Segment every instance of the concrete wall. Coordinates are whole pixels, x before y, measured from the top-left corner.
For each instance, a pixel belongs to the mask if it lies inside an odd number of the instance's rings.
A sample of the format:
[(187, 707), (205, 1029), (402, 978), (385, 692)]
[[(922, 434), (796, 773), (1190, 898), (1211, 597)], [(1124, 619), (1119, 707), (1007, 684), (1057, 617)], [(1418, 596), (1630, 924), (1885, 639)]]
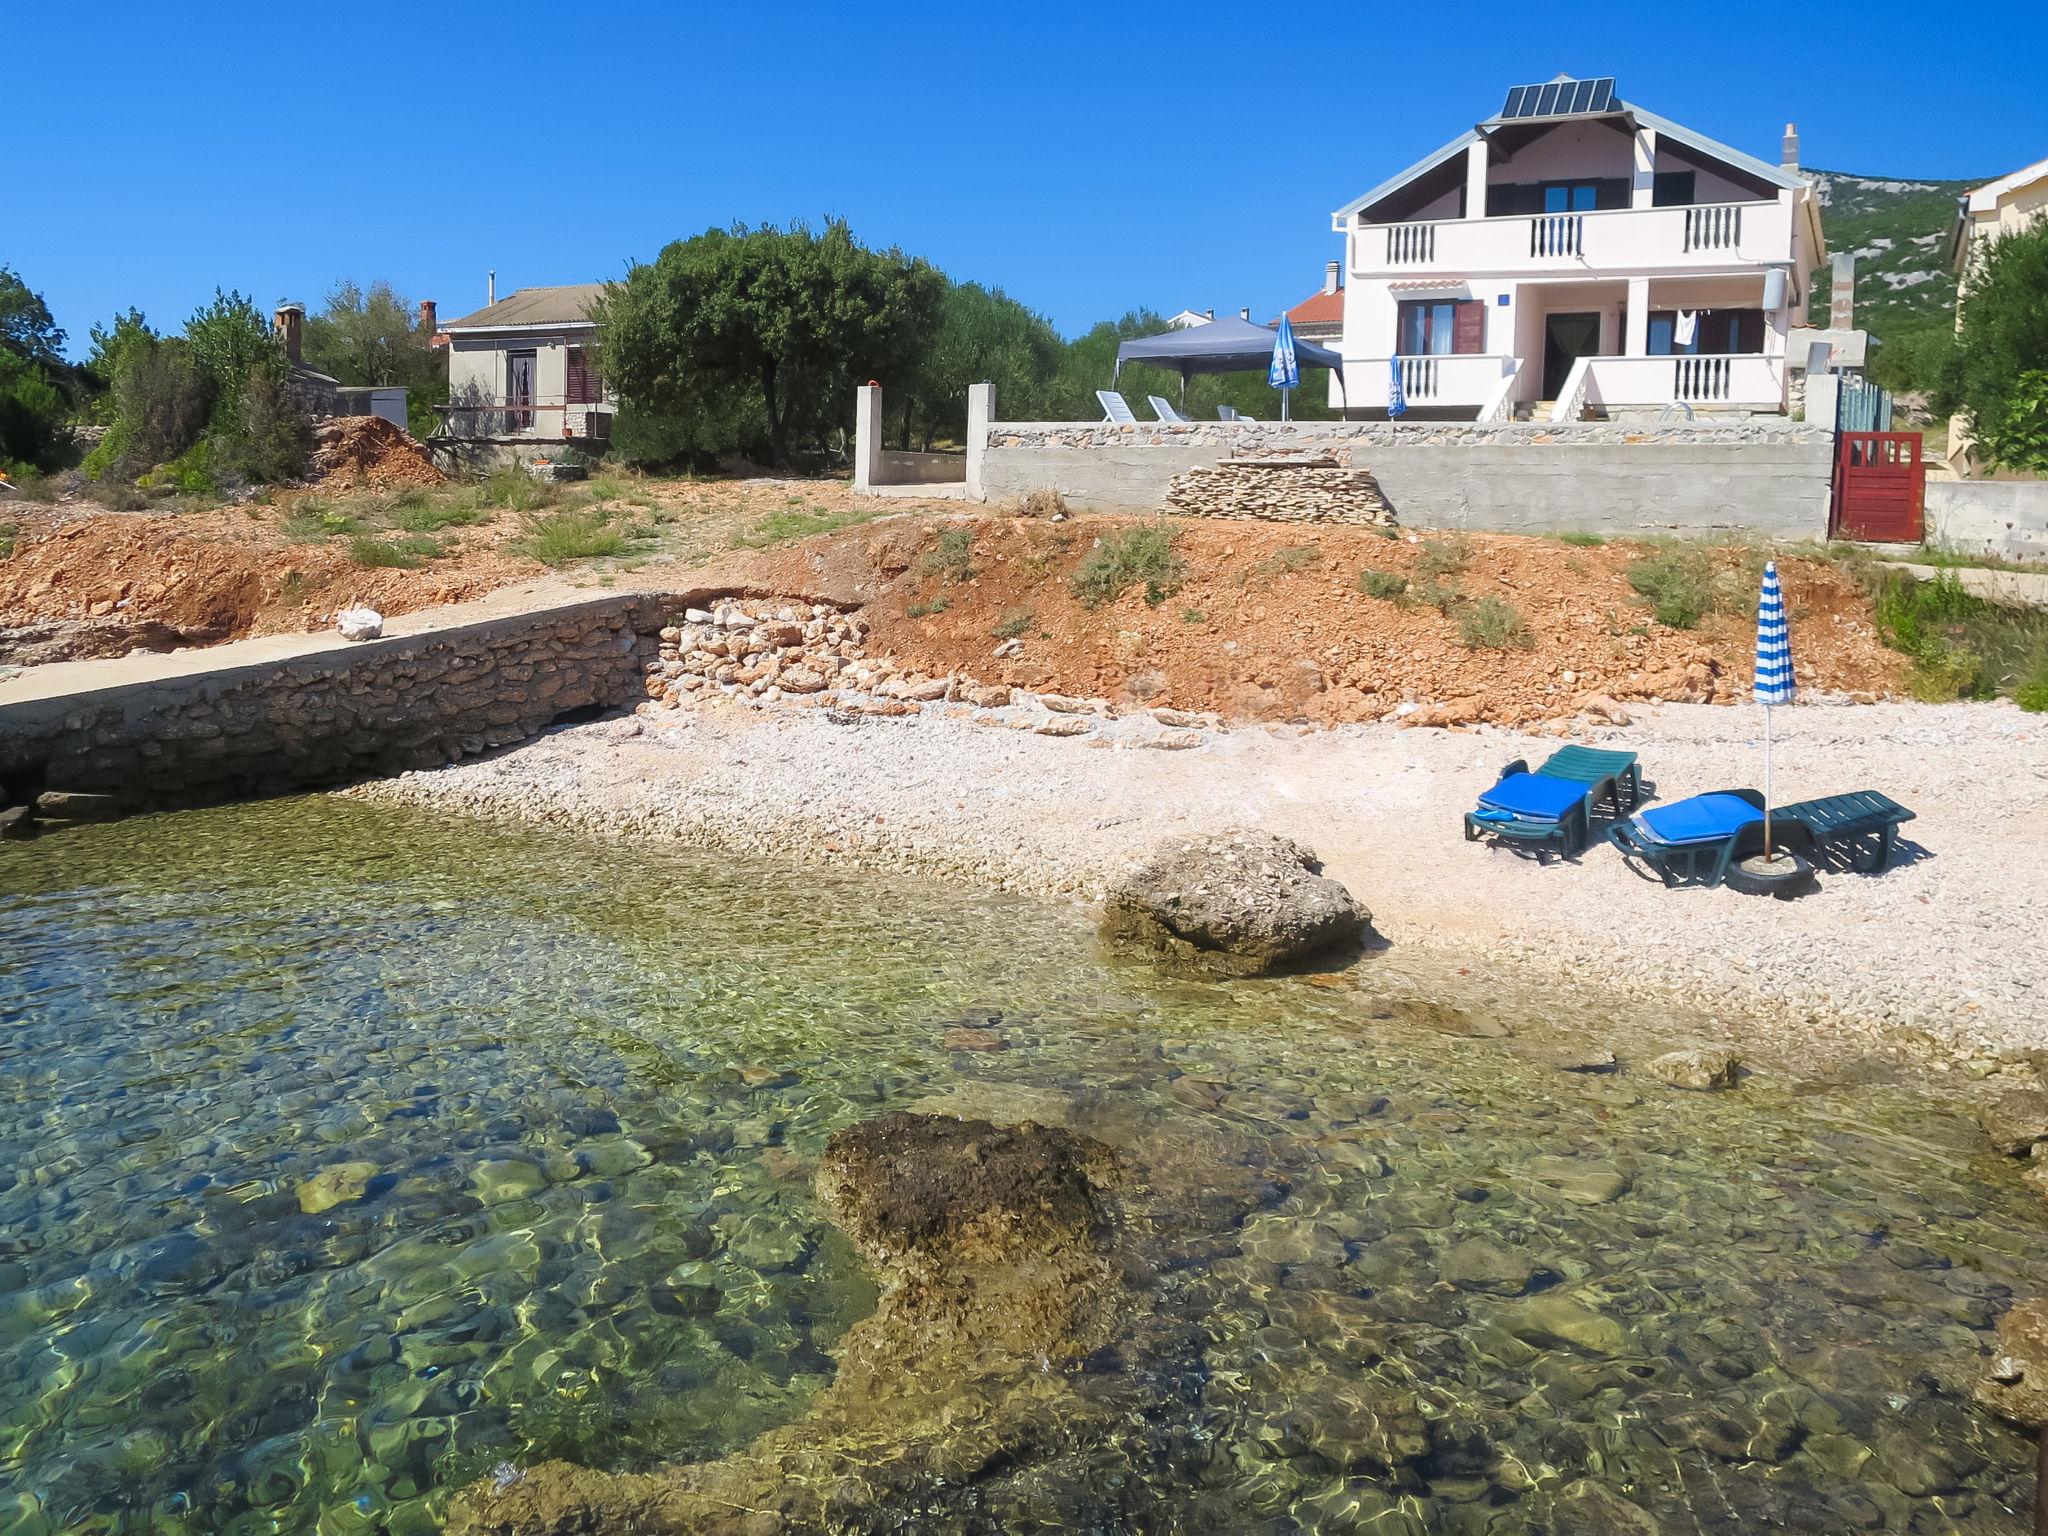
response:
[(0, 780), (12, 793), (44, 788), (118, 793), (138, 806), (216, 799), (329, 785), (384, 772), (437, 765), (525, 739), (568, 712), (624, 705), (644, 698), (644, 671), (669, 605), (647, 596), (610, 597), (410, 636), (329, 648), (268, 663), (192, 673), (0, 706)]
[(2048, 481), (1928, 481), (1925, 494), (1925, 538), (1930, 546), (1958, 553), (2012, 560), (2048, 561)]
[(1754, 532), (1780, 539), (1822, 539), (1826, 530), (1832, 445), (1830, 433), (1788, 424), (1701, 425), (1653, 430), (1610, 424), (1399, 424), (1348, 422), (1116, 426), (1109, 424), (993, 423), (970, 495), (1001, 502), (1050, 485), (1075, 508), (1102, 511), (1161, 511), (1173, 475), (1249, 453), (1310, 452), (1374, 474), (1398, 519), (1406, 525), (1516, 532)]
[(886, 428), (882, 386), (871, 382), (857, 389), (853, 487), (855, 494), (871, 494), (890, 486), (959, 485), (969, 477), (968, 456), (894, 449), (885, 446)]

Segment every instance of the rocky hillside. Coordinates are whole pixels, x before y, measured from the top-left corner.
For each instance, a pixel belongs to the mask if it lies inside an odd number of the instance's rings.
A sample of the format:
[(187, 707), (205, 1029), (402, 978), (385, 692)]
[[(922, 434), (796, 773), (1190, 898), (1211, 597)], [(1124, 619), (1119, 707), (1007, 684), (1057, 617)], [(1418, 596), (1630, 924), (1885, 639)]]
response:
[[(1989, 178), (1907, 181), (1819, 171), (1813, 172), (1823, 207), (1824, 232), (1830, 252), (1853, 252), (1857, 259), (1857, 323), (1889, 346), (1930, 328), (1953, 326), (1956, 282), (1947, 261), (1958, 197)], [(1829, 276), (1824, 270), (1814, 277), (1810, 314), (1814, 324), (1825, 325), (1828, 313)]]

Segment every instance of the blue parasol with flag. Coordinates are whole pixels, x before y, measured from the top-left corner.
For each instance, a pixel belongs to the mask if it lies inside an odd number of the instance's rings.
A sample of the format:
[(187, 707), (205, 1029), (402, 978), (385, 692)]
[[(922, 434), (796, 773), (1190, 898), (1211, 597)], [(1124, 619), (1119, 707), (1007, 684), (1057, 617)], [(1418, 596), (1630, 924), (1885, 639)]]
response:
[(1270, 386), (1282, 391), (1281, 420), (1289, 420), (1289, 392), (1299, 386), (1299, 371), (1295, 342), (1288, 317), (1284, 313), (1280, 318), (1269, 367), (1268, 381)]
[(1782, 594), (1774, 561), (1765, 566), (1759, 603), (1755, 673), (1753, 699), (1765, 709), (1766, 759), (1764, 782), (1764, 859), (1771, 859), (1770, 822), (1771, 788), (1771, 708), (1792, 701), (1795, 691), (1794, 671)]
[(1406, 413), (1407, 405), (1399, 358), (1393, 358), (1389, 360), (1390, 370), (1390, 378), (1387, 413), (1391, 419), (1400, 417)]

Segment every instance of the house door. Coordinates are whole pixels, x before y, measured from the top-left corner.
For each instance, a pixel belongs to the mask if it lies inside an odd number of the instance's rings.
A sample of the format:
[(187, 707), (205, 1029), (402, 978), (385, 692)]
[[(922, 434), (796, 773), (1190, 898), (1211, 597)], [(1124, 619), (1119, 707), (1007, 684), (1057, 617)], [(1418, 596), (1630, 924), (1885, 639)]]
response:
[(534, 422), (533, 403), (537, 353), (532, 350), (507, 352), (506, 357), (506, 413), (508, 430), (515, 432), (530, 431)]
[(1544, 351), (1542, 399), (1558, 400), (1574, 363), (1581, 357), (1598, 355), (1601, 319), (1597, 312), (1582, 313), (1556, 313), (1546, 316)]

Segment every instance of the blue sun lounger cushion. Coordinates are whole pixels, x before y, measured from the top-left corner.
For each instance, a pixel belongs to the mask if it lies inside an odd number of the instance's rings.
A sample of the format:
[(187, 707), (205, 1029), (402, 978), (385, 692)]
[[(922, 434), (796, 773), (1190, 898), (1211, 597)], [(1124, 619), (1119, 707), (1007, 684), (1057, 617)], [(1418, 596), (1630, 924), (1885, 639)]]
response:
[(1731, 794), (1711, 793), (1639, 810), (1631, 820), (1647, 841), (1672, 846), (1717, 842), (1730, 839), (1744, 828), (1762, 820), (1762, 812), (1746, 800)]
[(1485, 810), (1531, 820), (1556, 820), (1580, 806), (1591, 792), (1587, 784), (1522, 771), (1508, 775), (1479, 795), (1478, 803)]

